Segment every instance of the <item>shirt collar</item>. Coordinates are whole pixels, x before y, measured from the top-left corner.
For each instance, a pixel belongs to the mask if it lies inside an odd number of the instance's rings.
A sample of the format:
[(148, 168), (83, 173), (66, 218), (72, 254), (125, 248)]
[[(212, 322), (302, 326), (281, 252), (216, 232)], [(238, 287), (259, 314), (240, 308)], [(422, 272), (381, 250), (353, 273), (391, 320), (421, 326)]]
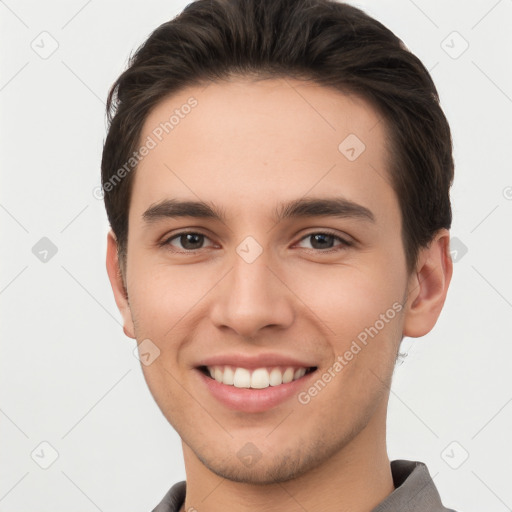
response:
[[(396, 460), (391, 462), (391, 469), (395, 490), (376, 507), (370, 512), (456, 512), (443, 506), (438, 492), (425, 464), (421, 462), (405, 460)], [(186, 481), (181, 481), (172, 486), (159, 504), (151, 512), (178, 512), (185, 499), (186, 487)]]
[(402, 511), (413, 512), (456, 512), (444, 507), (439, 494), (425, 464), (421, 462), (405, 460), (396, 460), (391, 462), (391, 469), (395, 490), (376, 507), (370, 512), (398, 512)]

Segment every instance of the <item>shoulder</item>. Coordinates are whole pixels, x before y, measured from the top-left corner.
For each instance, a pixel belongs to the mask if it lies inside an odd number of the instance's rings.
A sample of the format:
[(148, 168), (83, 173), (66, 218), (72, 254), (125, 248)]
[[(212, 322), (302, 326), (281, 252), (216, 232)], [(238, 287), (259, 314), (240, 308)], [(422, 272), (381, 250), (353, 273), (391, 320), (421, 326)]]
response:
[(400, 460), (395, 460), (391, 462), (391, 469), (395, 490), (371, 512), (398, 512), (402, 511), (413, 512), (457, 512), (447, 508), (442, 503), (441, 498), (426, 465), (420, 461)]
[(178, 512), (183, 503), (185, 498), (186, 486), (186, 481), (180, 481), (173, 485), (170, 489), (165, 495), (159, 503), (151, 512)]

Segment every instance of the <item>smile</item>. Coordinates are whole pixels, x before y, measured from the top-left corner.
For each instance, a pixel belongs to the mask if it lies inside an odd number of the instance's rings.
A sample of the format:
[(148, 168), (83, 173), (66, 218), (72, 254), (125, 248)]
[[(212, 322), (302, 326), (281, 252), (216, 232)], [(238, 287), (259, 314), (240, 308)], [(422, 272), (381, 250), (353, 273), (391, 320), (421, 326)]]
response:
[(278, 386), (295, 381), (314, 371), (317, 367), (262, 367), (251, 370), (242, 367), (224, 366), (219, 366), (203, 366), (199, 369), (213, 379), (220, 383), (238, 388), (264, 389), (270, 386)]

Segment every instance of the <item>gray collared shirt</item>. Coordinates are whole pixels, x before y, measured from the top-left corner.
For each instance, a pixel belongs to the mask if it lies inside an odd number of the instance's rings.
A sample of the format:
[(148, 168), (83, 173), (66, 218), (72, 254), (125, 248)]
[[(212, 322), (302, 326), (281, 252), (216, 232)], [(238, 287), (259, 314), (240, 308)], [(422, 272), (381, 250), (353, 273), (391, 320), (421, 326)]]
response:
[[(395, 490), (382, 501), (372, 512), (455, 512), (454, 510), (445, 508), (442, 503), (438, 492), (424, 463), (406, 460), (396, 460), (391, 462), (391, 469)], [(185, 500), (186, 482), (182, 481), (175, 484), (167, 493), (159, 504), (151, 512), (178, 512)]]

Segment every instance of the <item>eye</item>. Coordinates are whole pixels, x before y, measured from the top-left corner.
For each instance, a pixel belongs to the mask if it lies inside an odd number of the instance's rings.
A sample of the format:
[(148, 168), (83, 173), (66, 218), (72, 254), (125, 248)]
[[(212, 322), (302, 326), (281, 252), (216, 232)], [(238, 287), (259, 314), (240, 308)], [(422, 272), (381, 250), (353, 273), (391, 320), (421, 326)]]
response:
[[(350, 247), (352, 243), (332, 233), (326, 232), (313, 232), (304, 236), (299, 242), (299, 246), (306, 248), (303, 244), (310, 239), (311, 249), (322, 252), (335, 252)], [(161, 246), (174, 248), (183, 250), (175, 252), (191, 252), (205, 248), (204, 244), (206, 240), (211, 241), (206, 235), (198, 232), (182, 232), (173, 235), (160, 243)], [(339, 242), (335, 245), (336, 241)]]
[[(326, 252), (330, 252), (344, 249), (351, 246), (353, 244), (334, 234), (327, 232), (314, 232), (310, 233), (303, 237), (299, 243), (303, 243), (309, 239), (311, 240), (311, 245), (313, 249), (317, 249)], [(333, 246), (334, 241), (339, 241), (339, 244), (337, 246)]]
[(203, 245), (204, 241), (209, 239), (206, 235), (196, 232), (184, 232), (173, 235), (172, 237), (168, 238), (161, 243), (162, 246), (169, 246), (176, 247), (176, 243), (181, 245), (177, 248), (186, 249), (180, 252), (189, 252), (200, 249), (204, 248)]

